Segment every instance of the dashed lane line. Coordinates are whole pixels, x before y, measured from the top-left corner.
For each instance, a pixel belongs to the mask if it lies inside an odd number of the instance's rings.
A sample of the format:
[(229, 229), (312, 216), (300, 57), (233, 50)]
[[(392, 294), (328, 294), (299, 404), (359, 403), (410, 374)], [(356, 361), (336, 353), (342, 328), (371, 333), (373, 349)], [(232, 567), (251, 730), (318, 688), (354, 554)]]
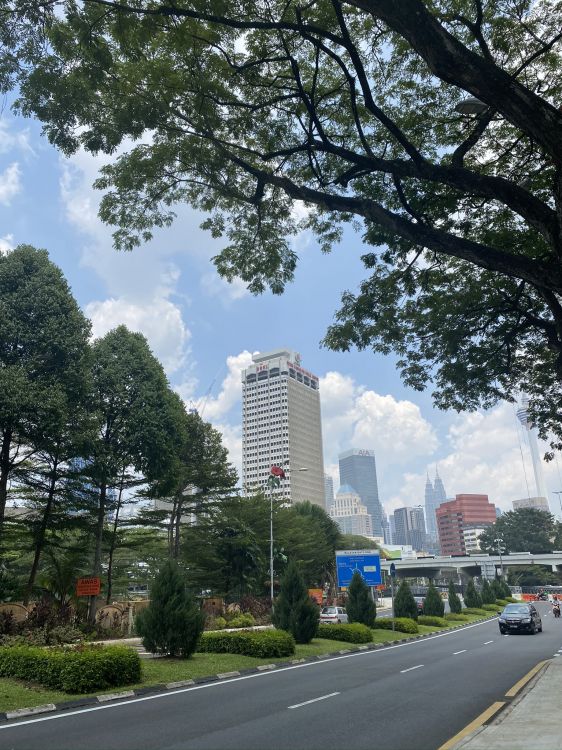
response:
[(423, 667), (425, 665), (421, 664), (399, 671), (401, 672), (399, 673), (406, 673)]
[(307, 701), (289, 706), (288, 705), (288, 709), (294, 709), (298, 708), (320, 701), (336, 696), (340, 694), (340, 692), (334, 692), (329, 694), (312, 699)]
[(453, 655), (458, 655), (466, 652), (467, 650), (468, 649), (464, 649), (456, 652), (453, 652)]

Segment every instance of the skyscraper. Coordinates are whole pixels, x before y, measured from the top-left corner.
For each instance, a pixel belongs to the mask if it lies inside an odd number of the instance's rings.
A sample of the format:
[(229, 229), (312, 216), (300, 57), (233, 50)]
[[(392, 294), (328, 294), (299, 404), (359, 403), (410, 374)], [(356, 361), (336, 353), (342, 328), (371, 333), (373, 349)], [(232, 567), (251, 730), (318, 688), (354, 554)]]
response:
[(331, 507), (334, 501), (334, 486), (333, 479), (330, 475), (326, 474), (324, 476), (324, 487), (325, 507), (328, 512)]
[(267, 353), (254, 355), (252, 365), (242, 372), (243, 408), (243, 483), (247, 491), (257, 490), (265, 487), (272, 465), (278, 465), (284, 469), (286, 476), (280, 487), (273, 490), (274, 494), (288, 502), (296, 502), (307, 500), (324, 507), (324, 476), (319, 389), (318, 377), (301, 367), (300, 355), (291, 350), (279, 349)]
[(361, 502), (361, 498), (351, 487), (344, 485), (339, 489), (333, 502), (329, 510), (329, 514), (338, 525), (342, 533), (349, 534), (367, 536), (372, 536), (372, 521), (365, 505)]
[(382, 518), (383, 514), (379, 497), (375, 456), (374, 451), (364, 449), (362, 450), (349, 450), (339, 455), (339, 463), (340, 485), (349, 485), (358, 494), (372, 519), (373, 535), (383, 537)]
[(394, 513), (395, 533), (394, 544), (403, 546), (410, 545), (415, 550), (420, 551), (425, 549), (426, 543), (426, 533), (423, 509), (421, 507), (405, 507), (397, 509)]
[(436, 514), (436, 510), (442, 503), (446, 501), (446, 494), (444, 486), (436, 467), (436, 473), (433, 485), (427, 473), (425, 489), (425, 513), (428, 551), (435, 552), (439, 552), (439, 541)]
[(495, 506), (489, 502), (488, 496), (483, 494), (458, 494), (455, 499), (441, 504), (437, 511), (438, 530), (442, 555), (467, 554), (465, 532), (470, 529), (481, 529), (491, 525), (496, 522), (496, 513)]

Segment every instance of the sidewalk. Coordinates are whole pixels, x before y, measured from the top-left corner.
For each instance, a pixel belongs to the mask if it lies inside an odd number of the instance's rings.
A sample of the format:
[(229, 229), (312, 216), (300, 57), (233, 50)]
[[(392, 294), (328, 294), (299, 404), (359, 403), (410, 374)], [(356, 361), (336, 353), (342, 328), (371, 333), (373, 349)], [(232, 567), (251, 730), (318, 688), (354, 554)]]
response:
[(498, 717), (489, 724), (479, 728), (458, 742), (451, 750), (508, 750), (562, 750), (562, 717), (561, 712), (562, 680), (562, 657), (550, 661), (528, 684), (516, 698), (499, 713)]

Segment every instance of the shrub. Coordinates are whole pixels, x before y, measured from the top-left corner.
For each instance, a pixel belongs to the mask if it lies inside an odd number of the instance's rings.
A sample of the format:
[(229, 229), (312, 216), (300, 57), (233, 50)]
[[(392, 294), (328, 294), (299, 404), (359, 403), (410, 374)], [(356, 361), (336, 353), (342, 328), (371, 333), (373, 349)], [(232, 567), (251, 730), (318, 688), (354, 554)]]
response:
[(400, 617), (393, 618), (378, 618), (375, 622), (374, 628), (379, 629), (392, 630), (392, 623), (394, 619), (395, 630), (397, 631), (411, 634), (415, 634), (419, 632), (418, 623), (410, 618)]
[(209, 628), (212, 629), (210, 630), (215, 629), (220, 630), (226, 628), (227, 624), (227, 622), (225, 618), (221, 616), (214, 618), (214, 620), (209, 624), (213, 626)]
[(424, 601), (423, 610), (424, 615), (432, 616), (442, 618), (444, 613), (444, 603), (439, 593), (433, 584), (430, 584)]
[(365, 625), (357, 623), (351, 624), (336, 624), (332, 625), (326, 624), (320, 624), (318, 631), (317, 637), (327, 639), (350, 642), (351, 643), (370, 643), (373, 639), (371, 629)]
[(483, 580), (481, 591), (482, 604), (493, 604), (496, 599), (496, 595), (490, 584), (487, 580)]
[(434, 616), (420, 615), (418, 618), (418, 624), (421, 625), (440, 627), (447, 627), (448, 625), (447, 621), (442, 617), (438, 616)]
[(96, 690), (125, 685), (139, 681), (141, 677), (141, 664), (139, 655), (135, 650), (124, 647), (108, 647), (92, 646), (73, 649), (47, 649), (25, 646), (14, 646), (13, 648), (0, 650), (0, 676), (38, 682), (47, 687), (71, 693), (84, 693)]
[(409, 618), (417, 621), (418, 613), (417, 605), (405, 578), (401, 582), (396, 595), (394, 605), (394, 613), (396, 618)]
[(13, 614), (11, 611), (4, 611), (0, 613), (0, 636), (12, 636), (16, 634), (18, 630), (17, 624)]
[(510, 596), (509, 597), (505, 597), (505, 601), (508, 603), (516, 603), (520, 601), (514, 597)]
[(364, 625), (370, 627), (374, 624), (376, 616), (376, 607), (369, 589), (360, 573), (355, 570), (348, 591), (348, 595), (346, 609), (350, 623), (359, 623)]
[(444, 619), (447, 621), (458, 621), (467, 622), (471, 620), (468, 616), (455, 612), (454, 612), (444, 614)]
[(464, 614), (473, 615), (477, 615), (484, 616), (489, 614), (490, 613), (481, 608), (473, 607), (466, 607), (463, 611)]
[(508, 600), (512, 597), (512, 593), (510, 588), (505, 579), (501, 578), (503, 579), (498, 579), (500, 588), (500, 598), (506, 599)]
[(496, 599), (495, 604), (496, 606), (501, 608), (505, 606), (509, 603), (508, 600), (499, 598), (501, 599)]
[(199, 642), (198, 651), (202, 652), (223, 653), (232, 653), (263, 658), (291, 656), (295, 652), (295, 642), (292, 635), (282, 630), (265, 630), (263, 631), (247, 631), (214, 633), (210, 632), (203, 633)]
[(483, 604), (482, 606), (482, 610), (484, 610), (488, 612), (493, 612), (495, 613), (502, 609), (496, 604)]
[(455, 588), (453, 581), (450, 581), (449, 585), (448, 598), (449, 606), (451, 613), (456, 614), (460, 614), (462, 609), (462, 604), (458, 595)]
[(281, 590), (275, 606), (272, 618), (273, 624), (278, 628), (291, 633), (297, 643), (309, 643), (316, 634), (319, 626), (319, 608), (309, 597), (303, 578), (295, 563), (290, 562), (281, 581)]
[(163, 566), (155, 580), (152, 588), (150, 605), (137, 616), (135, 624), (137, 632), (141, 636), (143, 645), (148, 651), (187, 658), (194, 652), (204, 627), (204, 615), (186, 589), (184, 577), (176, 563), (168, 559)]
[(481, 608), (482, 602), (481, 596), (477, 591), (475, 587), (473, 579), (470, 579), (467, 585), (466, 592), (464, 596), (464, 600), (467, 608)]
[(239, 602), (240, 608), (242, 612), (251, 614), (254, 618), (257, 624), (264, 624), (271, 620), (271, 603), (268, 597), (257, 597), (250, 595), (245, 595), (240, 598)]
[(495, 578), (491, 583), (490, 586), (494, 596), (494, 602), (497, 598), (501, 598), (504, 594), (504, 590), (502, 585), (499, 579)]
[(251, 627), (255, 625), (255, 619), (251, 614), (247, 613), (248, 614), (241, 614), (237, 615), (228, 622), (227, 623), (227, 627), (232, 628), (242, 628)]

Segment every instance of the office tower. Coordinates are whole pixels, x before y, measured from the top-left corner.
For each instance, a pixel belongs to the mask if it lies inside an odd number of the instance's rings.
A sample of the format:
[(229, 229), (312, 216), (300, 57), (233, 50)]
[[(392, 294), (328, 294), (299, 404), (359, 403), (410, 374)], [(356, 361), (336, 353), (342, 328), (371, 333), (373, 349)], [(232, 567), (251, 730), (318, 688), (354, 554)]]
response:
[(379, 497), (375, 456), (374, 451), (364, 449), (362, 450), (349, 450), (339, 455), (339, 463), (340, 485), (348, 485), (358, 494), (372, 519), (373, 527), (373, 535), (383, 537), (382, 517), (383, 513)]
[(426, 541), (426, 535), (424, 515), (422, 507), (403, 507), (394, 511), (395, 534), (393, 543), (402, 546), (410, 546), (415, 550), (420, 551), (425, 549)]
[(521, 424), (528, 441), (532, 461), (536, 490), (536, 497), (547, 498), (547, 492), (543, 472), (542, 464), (539, 452), (536, 431), (530, 420), (528, 409), (529, 402), (528, 397), (524, 396), (521, 400), (521, 405), (516, 414)]
[(444, 486), (436, 467), (436, 473), (433, 485), (427, 474), (425, 489), (425, 506), (426, 528), (426, 544), (428, 551), (435, 553), (439, 553), (439, 540), (437, 526), (436, 511), (440, 504), (446, 501), (446, 494)]
[(324, 476), (324, 489), (325, 507), (328, 511), (332, 505), (334, 501), (334, 486), (333, 479), (330, 475), (326, 474)]
[(550, 512), (550, 508), (547, 499), (544, 497), (530, 497), (528, 498), (524, 498), (513, 501), (513, 509), (516, 510), (524, 508), (532, 508), (540, 510), (547, 512)]
[(300, 355), (288, 349), (279, 349), (267, 353), (254, 355), (252, 365), (242, 372), (243, 408), (243, 481), (245, 490), (249, 492), (266, 488), (272, 465), (284, 468), (286, 478), (281, 480), (280, 487), (272, 489), (275, 496), (288, 502), (297, 502), (307, 500), (324, 507), (324, 475), (319, 386), (317, 377), (301, 367)]
[(458, 555), (467, 554), (467, 550), (464, 532), (469, 529), (479, 529), (487, 527), (496, 522), (496, 510), (494, 505), (490, 503), (487, 495), (481, 494), (457, 494), (455, 499), (441, 504), (437, 510), (437, 518), (440, 546), (442, 555)]
[(329, 514), (333, 520), (337, 523), (342, 533), (365, 536), (373, 536), (372, 521), (371, 517), (366, 507), (361, 501), (360, 496), (355, 492), (353, 488), (347, 485), (343, 485), (338, 491), (334, 500), (329, 510)]
[(395, 545), (396, 543), (396, 526), (394, 514), (389, 515), (389, 524), (390, 544)]
[(382, 523), (384, 544), (392, 544), (392, 539), (389, 520), (383, 508)]

